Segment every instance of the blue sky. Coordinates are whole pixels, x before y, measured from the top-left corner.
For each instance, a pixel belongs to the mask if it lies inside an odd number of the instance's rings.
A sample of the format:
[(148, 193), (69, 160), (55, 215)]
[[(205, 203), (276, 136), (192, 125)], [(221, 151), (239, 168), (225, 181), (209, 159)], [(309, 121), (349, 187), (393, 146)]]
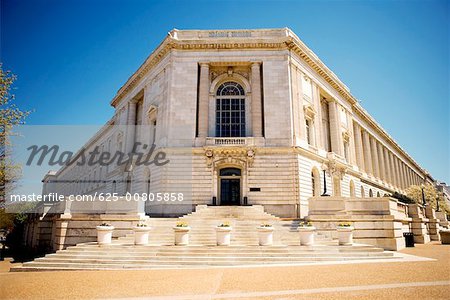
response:
[(224, 29), (290, 27), (341, 79), (369, 112), (408, 153), (437, 179), (450, 182), (449, 159), (449, 98), (449, 5), (447, 1), (215, 1), (168, 1), (160, 2), (103, 0), (27, 1), (10, 0), (1, 2), (1, 60), (5, 67), (18, 75), (15, 92), (20, 108), (35, 110), (26, 123), (31, 124), (74, 124), (93, 125), (102, 124), (112, 116), (113, 111), (109, 104), (116, 92), (172, 28), (185, 29)]

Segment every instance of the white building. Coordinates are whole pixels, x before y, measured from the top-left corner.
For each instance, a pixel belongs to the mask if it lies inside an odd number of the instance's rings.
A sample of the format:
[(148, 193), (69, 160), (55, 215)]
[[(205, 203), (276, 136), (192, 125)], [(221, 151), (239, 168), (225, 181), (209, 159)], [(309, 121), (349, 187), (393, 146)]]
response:
[[(231, 205), (262, 204), (267, 212), (284, 217), (305, 217), (308, 213), (308, 198), (324, 193), (324, 174), (327, 194), (348, 197), (376, 197), (396, 191), (401, 192), (410, 185), (427, 182), (430, 177), (361, 106), (357, 100), (331, 70), (288, 28), (278, 29), (244, 30), (172, 30), (162, 42), (120, 89), (110, 104), (115, 108), (115, 115), (86, 145), (87, 150), (98, 146), (104, 151), (130, 151), (135, 141), (154, 145), (170, 157), (170, 163), (164, 167), (150, 166), (119, 167), (115, 165), (101, 166), (74, 166), (62, 168), (56, 173), (46, 177), (45, 182), (64, 180), (70, 181), (55, 185), (51, 190), (66, 194), (93, 194), (97, 192), (135, 193), (162, 192), (186, 192), (185, 201), (177, 202), (176, 210), (178, 214), (189, 211), (197, 204)], [(148, 202), (146, 212), (152, 215), (176, 214), (158, 202)]]

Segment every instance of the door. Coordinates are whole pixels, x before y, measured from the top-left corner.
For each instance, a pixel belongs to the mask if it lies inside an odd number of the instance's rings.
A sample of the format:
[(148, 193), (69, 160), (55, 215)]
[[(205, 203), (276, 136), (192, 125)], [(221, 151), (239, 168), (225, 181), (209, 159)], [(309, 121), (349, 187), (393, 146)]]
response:
[(240, 179), (234, 179), (222, 178), (221, 180), (220, 201), (220, 205), (240, 205)]

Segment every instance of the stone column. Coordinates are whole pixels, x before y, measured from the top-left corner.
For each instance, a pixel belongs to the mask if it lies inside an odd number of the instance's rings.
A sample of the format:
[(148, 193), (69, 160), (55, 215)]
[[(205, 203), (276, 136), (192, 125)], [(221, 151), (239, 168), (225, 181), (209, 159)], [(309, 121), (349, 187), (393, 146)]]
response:
[(406, 188), (407, 188), (406, 173), (406, 165), (402, 160), (401, 164), (402, 166), (403, 182), (403, 187)]
[(361, 135), (361, 128), (355, 121), (353, 125), (354, 129), (354, 136), (355, 144), (356, 160), (357, 164), (360, 170), (364, 170), (365, 169), (364, 164), (363, 147)]
[(410, 185), (413, 185), (414, 184), (413, 180), (414, 174), (414, 172), (411, 168), (410, 170)]
[(295, 66), (291, 66), (291, 73), (292, 95), (292, 111), (293, 109), (292, 115), (294, 144), (297, 144), (298, 139), (301, 138), (300, 124), (300, 119), (299, 112), (300, 114), (299, 93), (299, 82), (298, 78), (299, 74), (297, 69)]
[(379, 143), (377, 143), (378, 156), (379, 160), (380, 174), (380, 179), (386, 182), (386, 176), (385, 161), (384, 157), (383, 146)]
[(199, 96), (198, 119), (198, 136), (204, 138), (208, 136), (209, 111), (209, 63), (200, 63), (200, 69), (199, 92)]
[(354, 121), (351, 115), (347, 111), (347, 117), (348, 123), (347, 127), (349, 132), (349, 146), (348, 144), (349, 151), (350, 161), (352, 165), (357, 165), (356, 153), (355, 140), (354, 127), (353, 125)]
[(320, 90), (316, 83), (312, 82), (313, 100), (314, 106), (316, 111), (314, 123), (314, 131), (316, 139), (315, 138), (316, 146), (317, 148), (322, 149), (324, 148), (323, 141), (322, 121), (322, 114), (320, 98)]
[(402, 184), (401, 174), (400, 167), (400, 161), (398, 157), (397, 156), (393, 156), (395, 157), (396, 172), (397, 178), (397, 184), (398, 188), (403, 189)]
[(392, 180), (391, 169), (389, 158), (389, 153), (387, 149), (388, 148), (382, 147), (383, 149), (384, 154), (383, 154), (385, 162), (386, 180), (387, 183), (392, 184)]
[(405, 188), (406, 188), (406, 184), (405, 169), (405, 165), (401, 159), (400, 161), (400, 171), (402, 183), (402, 187)]
[(262, 137), (262, 112), (261, 89), (261, 81), (260, 68), (261, 64), (258, 62), (253, 62), (251, 66), (251, 83), (252, 95), (251, 99), (252, 117), (252, 128), (254, 137)]
[(368, 174), (373, 174), (371, 153), (370, 142), (369, 134), (364, 130), (362, 131), (363, 141), (364, 163), (365, 167), (365, 172)]
[(370, 139), (371, 149), (372, 158), (373, 166), (372, 164), (373, 171), (373, 175), (378, 178), (380, 178), (379, 166), (379, 162), (377, 148), (377, 142), (376, 140), (372, 135)]
[(396, 174), (395, 169), (395, 165), (393, 153), (389, 151), (390, 164), (391, 176), (391, 184), (394, 186), (398, 185), (397, 184)]
[(131, 100), (128, 104), (127, 120), (126, 145), (125, 150), (126, 148), (126, 153), (131, 153), (134, 145), (135, 140), (136, 126), (136, 119), (137, 101), (133, 100)]
[(342, 157), (343, 155), (343, 149), (341, 127), (337, 102), (334, 100), (329, 102), (330, 125), (331, 143), (331, 147), (332, 151)]

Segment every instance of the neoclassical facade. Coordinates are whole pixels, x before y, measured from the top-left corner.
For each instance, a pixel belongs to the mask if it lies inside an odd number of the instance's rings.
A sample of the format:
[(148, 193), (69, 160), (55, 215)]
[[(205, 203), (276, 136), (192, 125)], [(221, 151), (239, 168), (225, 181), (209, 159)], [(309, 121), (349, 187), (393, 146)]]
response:
[[(395, 192), (401, 192), (410, 185), (429, 182), (433, 180), (362, 107), (350, 91), (324, 63), (288, 28), (276, 29), (244, 30), (172, 30), (162, 42), (120, 89), (110, 104), (115, 108), (115, 116), (85, 145), (89, 150), (96, 146), (109, 151), (117, 150), (130, 151), (136, 141), (155, 145), (172, 159), (165, 167), (139, 166), (128, 169), (118, 166), (69, 166), (44, 177), (44, 189), (49, 192), (49, 182), (64, 180), (64, 184), (54, 185), (51, 190), (66, 194), (92, 194), (96, 192), (137, 193), (186, 191), (185, 202), (176, 203), (180, 213), (191, 211), (196, 204), (229, 205), (262, 204), (266, 211), (282, 217), (303, 217), (308, 215), (308, 198), (324, 194), (347, 197), (378, 197)], [(167, 213), (163, 204), (148, 202), (145, 210), (148, 215), (161, 215)]]

